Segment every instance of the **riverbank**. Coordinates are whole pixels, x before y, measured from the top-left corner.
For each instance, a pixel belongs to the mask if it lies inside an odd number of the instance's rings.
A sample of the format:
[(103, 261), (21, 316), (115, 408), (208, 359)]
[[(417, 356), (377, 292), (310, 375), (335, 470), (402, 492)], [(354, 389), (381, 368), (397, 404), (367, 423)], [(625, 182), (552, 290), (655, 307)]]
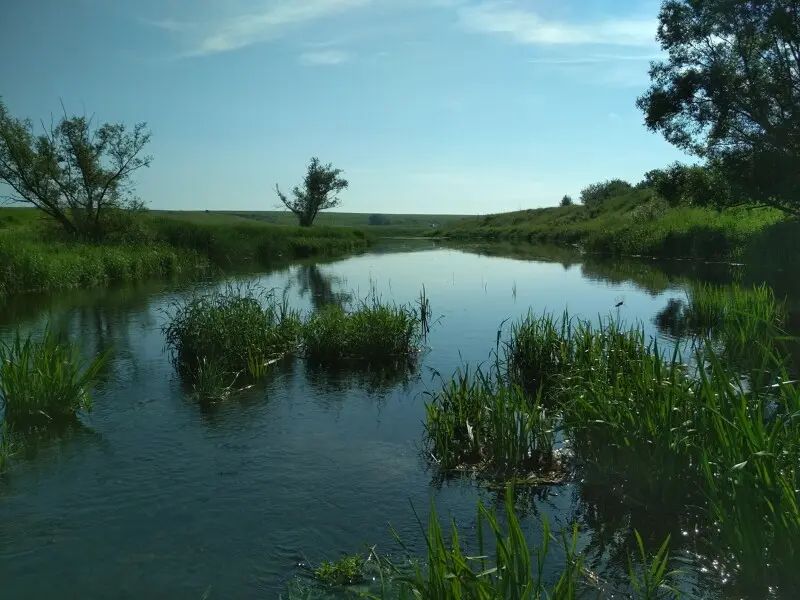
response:
[(607, 199), (594, 208), (577, 205), (510, 212), (463, 219), (440, 230), (436, 235), (458, 240), (515, 241), (579, 246), (587, 252), (604, 253), (618, 256), (629, 255), (643, 255), (664, 258), (698, 258), (716, 260), (743, 260), (750, 259), (769, 260), (796, 254), (797, 223), (785, 220), (781, 212), (771, 209), (749, 208), (732, 208), (721, 211), (695, 207), (670, 207), (647, 189), (636, 189), (627, 194)]
[(0, 212), (0, 295), (36, 291), (87, 287), (147, 279), (206, 273), (213, 270), (253, 264), (265, 267), (302, 258), (340, 256), (364, 250), (371, 244), (373, 238), (360, 229), (344, 227), (323, 227), (303, 228), (256, 222), (207, 221), (199, 222), (172, 215), (142, 215), (131, 229), (104, 244), (90, 244), (67, 239), (59, 230), (31, 209), (5, 209)]

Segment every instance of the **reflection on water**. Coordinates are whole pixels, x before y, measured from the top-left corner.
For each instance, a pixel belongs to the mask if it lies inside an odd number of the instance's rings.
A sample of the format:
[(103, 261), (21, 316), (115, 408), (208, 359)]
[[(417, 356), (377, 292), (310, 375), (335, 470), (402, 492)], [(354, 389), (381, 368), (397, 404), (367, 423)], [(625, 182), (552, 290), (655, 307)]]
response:
[[(212, 598), (278, 597), (305, 557), (316, 563), (377, 543), (383, 552), (399, 552), (389, 533), (389, 521), (413, 551), (423, 553), (423, 541), (409, 504), (410, 499), (424, 523), (432, 493), (441, 515), (453, 515), (466, 542), (474, 541), (475, 499), (502, 503), (502, 494), (481, 488), (468, 480), (436, 481), (420, 451), (425, 393), (439, 387), (430, 372), (449, 374), (464, 363), (487, 361), (500, 325), (527, 312), (560, 311), (591, 319), (610, 314), (645, 326), (648, 336), (678, 333), (677, 303), (689, 282), (767, 281), (789, 299), (790, 328), (799, 322), (800, 282), (737, 266), (683, 262), (608, 262), (570, 250), (527, 247), (446, 249), (426, 241), (412, 253), (403, 245), (329, 264), (302, 264), (266, 274), (236, 276), (272, 288), (287, 289), (291, 303), (305, 311), (346, 302), (351, 293), (377, 286), (381, 294), (398, 302), (414, 302), (424, 284), (435, 316), (442, 315), (418, 364), (390, 371), (323, 372), (298, 361), (284, 361), (267, 380), (208, 411), (189, 401), (163, 350), (163, 309), (177, 297), (219, 282), (164, 283), (9, 299), (0, 311), (0, 336), (16, 327), (40, 329), (45, 322), (91, 351), (111, 349), (107, 370), (94, 398), (95, 409), (82, 428), (35, 441), (0, 483), (0, 577), (7, 598), (81, 597), (85, 598), (200, 597), (211, 586)], [(588, 465), (569, 484), (527, 489), (518, 498), (525, 530), (534, 544), (541, 540), (541, 515), (557, 528), (577, 520), (590, 566), (614, 590), (623, 585), (634, 528), (651, 550), (671, 533), (677, 560), (686, 562), (685, 590), (689, 597), (719, 597), (717, 581), (698, 575), (691, 557), (704, 552), (689, 506), (702, 504), (696, 489), (630, 474), (647, 472), (648, 465), (618, 464), (613, 473), (593, 472)]]

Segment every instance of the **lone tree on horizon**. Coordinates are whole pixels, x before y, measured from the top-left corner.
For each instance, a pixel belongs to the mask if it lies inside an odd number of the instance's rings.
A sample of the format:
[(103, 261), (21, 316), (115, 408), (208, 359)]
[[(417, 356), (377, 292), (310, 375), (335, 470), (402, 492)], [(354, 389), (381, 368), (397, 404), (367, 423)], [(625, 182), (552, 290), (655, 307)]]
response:
[(343, 171), (332, 167), (331, 162), (326, 165), (321, 164), (317, 157), (312, 157), (303, 181), (302, 186), (295, 186), (292, 190), (293, 199), (288, 197), (280, 190), (278, 183), (275, 188), (282, 204), (296, 215), (301, 227), (311, 227), (319, 211), (334, 208), (342, 204), (337, 194), (349, 186), (348, 181), (342, 177)]
[(32, 205), (55, 220), (70, 234), (91, 239), (101, 239), (108, 231), (115, 212), (139, 210), (144, 206), (135, 195), (131, 177), (134, 172), (151, 164), (152, 157), (141, 154), (152, 136), (144, 123), (137, 123), (130, 131), (122, 123), (95, 125), (92, 117), (64, 115), (58, 122), (41, 123), (42, 134), (35, 135), (32, 120), (12, 117), (0, 98), (0, 180), (8, 185), (10, 193), (0, 196), (0, 200), (15, 204), (19, 203)]

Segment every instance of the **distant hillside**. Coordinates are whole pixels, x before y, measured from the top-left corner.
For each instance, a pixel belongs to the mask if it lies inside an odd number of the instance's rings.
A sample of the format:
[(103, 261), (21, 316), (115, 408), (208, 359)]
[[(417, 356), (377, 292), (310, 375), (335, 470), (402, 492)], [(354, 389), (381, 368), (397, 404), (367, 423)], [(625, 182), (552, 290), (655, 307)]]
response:
[(466, 218), (444, 227), (437, 235), (460, 240), (504, 240), (579, 245), (587, 251), (626, 255), (643, 255), (669, 257), (693, 257), (728, 259), (740, 256), (748, 244), (768, 227), (785, 220), (781, 212), (770, 209), (737, 208), (720, 211), (712, 209), (687, 206), (672, 208), (650, 189), (641, 188), (603, 201), (592, 207), (578, 205), (528, 210)]
[[(382, 227), (401, 228), (427, 228), (432, 229), (450, 225), (468, 216), (466, 215), (391, 214), (387, 213), (351, 213), (326, 211), (319, 214), (313, 224), (318, 226), (367, 227), (378, 229)], [(154, 213), (178, 216), (185, 220), (206, 221), (237, 220), (256, 221), (278, 225), (297, 225), (297, 220), (291, 212), (287, 211), (151, 211)]]

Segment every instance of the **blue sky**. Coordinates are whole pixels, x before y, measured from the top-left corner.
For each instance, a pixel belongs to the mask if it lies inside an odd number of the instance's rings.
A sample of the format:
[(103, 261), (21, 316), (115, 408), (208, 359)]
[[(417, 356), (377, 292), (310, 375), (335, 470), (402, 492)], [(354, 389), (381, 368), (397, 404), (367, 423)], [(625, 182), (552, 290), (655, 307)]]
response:
[(153, 166), (137, 175), (139, 195), (154, 209), (272, 210), (276, 207), (275, 182), (287, 188), (298, 182), (312, 154), (343, 169), (351, 183), (341, 210), (360, 212), (410, 212), (478, 214), (553, 205), (566, 193), (576, 195), (585, 184), (617, 176), (637, 182), (645, 171), (685, 157), (644, 127), (634, 99), (646, 88), (648, 64), (661, 53), (654, 39), (659, 2), (627, 0), (214, 0), (29, 0), (1, 3), (0, 18), (0, 93), (12, 114), (37, 119), (59, 112), (61, 98), (69, 112), (94, 113), (100, 121), (147, 122), (153, 133)]

